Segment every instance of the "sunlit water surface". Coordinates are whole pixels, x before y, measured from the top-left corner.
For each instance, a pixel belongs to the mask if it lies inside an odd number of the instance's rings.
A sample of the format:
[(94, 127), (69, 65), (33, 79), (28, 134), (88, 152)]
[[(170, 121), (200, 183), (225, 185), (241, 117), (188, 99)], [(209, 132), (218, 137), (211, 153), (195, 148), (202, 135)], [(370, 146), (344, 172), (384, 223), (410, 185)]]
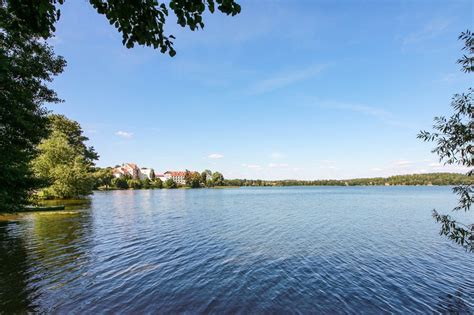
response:
[[(257, 313), (270, 312), (293, 313), (357, 313), (370, 314), (391, 313), (474, 312), (474, 256), (438, 235), (439, 227), (430, 216), (433, 208), (447, 211), (455, 206), (456, 200), (449, 187), (294, 187), (290, 188), (259, 188), (96, 192), (85, 209), (58, 213), (39, 213), (0, 220), (0, 310), (6, 313), (28, 311), (68, 313), (203, 313)], [(474, 222), (472, 213), (459, 215), (468, 222)]]

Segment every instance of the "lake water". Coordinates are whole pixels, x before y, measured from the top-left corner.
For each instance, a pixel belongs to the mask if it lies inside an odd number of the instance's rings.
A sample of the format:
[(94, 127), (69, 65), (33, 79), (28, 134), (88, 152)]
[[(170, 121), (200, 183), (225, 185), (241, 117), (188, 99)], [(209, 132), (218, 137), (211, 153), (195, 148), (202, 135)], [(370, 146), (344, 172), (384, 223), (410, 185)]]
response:
[[(262, 188), (128, 191), (96, 192), (85, 209), (60, 213), (37, 213), (0, 221), (0, 310), (6, 313), (26, 311), (68, 313), (192, 313), (358, 313), (363, 314), (456, 312), (469, 314), (474, 312), (474, 256), (438, 235), (439, 227), (430, 216), (433, 208), (448, 212), (457, 202), (449, 187), (291, 187), (287, 188)], [(459, 216), (467, 222), (474, 222), (473, 212)]]

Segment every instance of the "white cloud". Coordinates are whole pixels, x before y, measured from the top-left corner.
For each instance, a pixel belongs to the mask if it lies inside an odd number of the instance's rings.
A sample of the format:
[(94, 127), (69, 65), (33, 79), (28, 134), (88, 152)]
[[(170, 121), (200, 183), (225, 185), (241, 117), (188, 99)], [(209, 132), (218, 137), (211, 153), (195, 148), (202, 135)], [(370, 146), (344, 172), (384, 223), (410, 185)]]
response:
[(324, 65), (314, 65), (316, 66), (305, 67), (304, 69), (300, 69), (287, 72), (276, 75), (274, 75), (270, 78), (259, 81), (255, 84), (251, 90), (251, 94), (262, 94), (291, 85), (297, 82), (306, 80), (311, 78), (317, 75), (324, 69)]
[(373, 171), (378, 172), (380, 171), (383, 171), (383, 169), (381, 168), (373, 168), (369, 170)]
[(213, 159), (220, 159), (224, 157), (224, 155), (217, 153), (212, 153), (214, 154), (210, 154), (208, 157), (208, 158)]
[(123, 131), (118, 131), (114, 134), (116, 135), (126, 139), (128, 139), (132, 138), (133, 134), (134, 133)]

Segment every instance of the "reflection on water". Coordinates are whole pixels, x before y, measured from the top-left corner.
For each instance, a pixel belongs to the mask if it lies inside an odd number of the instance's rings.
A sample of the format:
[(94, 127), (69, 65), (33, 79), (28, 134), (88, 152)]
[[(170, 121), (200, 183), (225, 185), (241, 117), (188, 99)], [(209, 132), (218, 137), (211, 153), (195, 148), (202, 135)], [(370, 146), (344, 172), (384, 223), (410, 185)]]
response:
[(18, 223), (8, 223), (0, 221), (0, 311), (7, 313), (12, 313), (35, 310), (29, 297), (32, 292), (28, 292), (28, 281), (27, 250), (21, 236), (18, 232)]
[(3, 216), (9, 219), (0, 221), (0, 246), (1, 250), (0, 263), (0, 310), (6, 313), (30, 311), (36, 311), (40, 309), (35, 301), (41, 300), (43, 295), (65, 285), (69, 282), (79, 279), (81, 275), (81, 269), (88, 257), (86, 253), (89, 240), (88, 235), (91, 235), (92, 224), (91, 217), (87, 211), (66, 211), (29, 213), (9, 216)]
[(39, 206), (54, 206), (63, 205), (65, 206), (65, 210), (81, 210), (90, 208), (92, 200), (89, 198), (86, 198), (82, 199), (65, 199), (47, 200), (43, 200), (38, 203)]
[(472, 275), (474, 260), (472, 256), (438, 235), (438, 227), (430, 217), (431, 208), (450, 209), (457, 202), (448, 187), (307, 187), (302, 188), (269, 188), (132, 191), (115, 191), (95, 193), (91, 203), (80, 210), (23, 214), (0, 220), (0, 311), (6, 312), (115, 313), (174, 313), (178, 312), (215, 313), (241, 312), (246, 313), (411, 313), (472, 313), (474, 309), (474, 285)]

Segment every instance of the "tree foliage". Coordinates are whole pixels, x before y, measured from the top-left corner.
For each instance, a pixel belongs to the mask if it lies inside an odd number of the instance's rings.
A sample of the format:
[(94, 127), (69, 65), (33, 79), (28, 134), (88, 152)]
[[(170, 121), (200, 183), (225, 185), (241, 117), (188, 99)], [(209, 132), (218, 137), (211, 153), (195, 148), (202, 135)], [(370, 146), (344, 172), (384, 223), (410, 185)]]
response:
[(87, 147), (85, 142), (89, 139), (83, 135), (82, 128), (78, 122), (69, 119), (62, 115), (49, 115), (47, 127), (51, 135), (42, 141), (38, 147), (39, 155), (32, 163), (32, 168), (36, 176), (48, 184), (40, 193), (44, 198), (75, 198), (91, 194), (98, 181), (105, 186), (110, 185), (112, 177), (111, 169), (105, 169), (100, 172), (94, 170), (93, 165), (98, 156), (92, 147)]
[(38, 147), (39, 155), (32, 162), (32, 168), (36, 176), (46, 181), (49, 185), (45, 188), (41, 189), (40, 196), (47, 198), (77, 198), (91, 194), (94, 183), (93, 175), (89, 171), (88, 165), (83, 156), (77, 153), (74, 147), (69, 143), (66, 135), (59, 131), (54, 130), (49, 137), (41, 142)]
[(209, 170), (207, 169), (202, 172), (201, 173), (201, 184), (202, 182), (204, 186), (209, 186), (210, 183), (207, 182), (210, 181), (212, 177), (212, 172)]
[(143, 186), (143, 184), (141, 180), (137, 179), (128, 179), (127, 182), (128, 188), (135, 189), (141, 189)]
[[(233, 0), (170, 0), (167, 5), (156, 0), (126, 1), (120, 0), (89, 0), (89, 2), (98, 13), (105, 16), (109, 22), (122, 34), (122, 42), (128, 49), (137, 45), (150, 46), (164, 53), (168, 52), (170, 56), (174, 56), (176, 52), (173, 47), (174, 35), (165, 35), (164, 26), (171, 9), (177, 19), (177, 23), (183, 27), (188, 27), (193, 31), (204, 27), (203, 15), (207, 9), (210, 13), (214, 13), (216, 9), (225, 14), (234, 16), (242, 11), (240, 5)], [(2, 3), (7, 4), (8, 10), (16, 16), (15, 26), (28, 28), (43, 38), (50, 38), (55, 33), (55, 23), (59, 20), (61, 12), (61, 6), (66, 0), (1, 0)]]
[[(0, 211), (12, 211), (20, 209), (27, 201), (30, 192), (39, 185), (28, 165), (37, 153), (36, 147), (42, 139), (48, 135), (47, 122), (47, 111), (44, 107), (44, 103), (56, 103), (61, 101), (47, 83), (52, 81), (53, 77), (62, 72), (66, 63), (62, 57), (55, 56), (51, 48), (30, 31), (11, 10), (11, 6), (4, 1), (0, 0), (0, 143)], [(17, 1), (13, 4), (17, 7), (28, 7), (23, 1)]]
[[(425, 141), (435, 142), (436, 146), (432, 151), (439, 156), (440, 162), (447, 164), (451, 164), (463, 166), (469, 168), (467, 176), (472, 177), (474, 161), (473, 157), (474, 151), (473, 143), (474, 137), (474, 122), (473, 91), (471, 87), (467, 93), (457, 94), (453, 96), (451, 105), (455, 113), (450, 118), (442, 117), (435, 117), (434, 132), (423, 131), (417, 136)], [(474, 251), (474, 223), (466, 224), (456, 221), (448, 215), (442, 215), (433, 209), (433, 217), (442, 225), (440, 233), (470, 251)], [(468, 30), (460, 35), (459, 39), (464, 41), (464, 49), (468, 54), (459, 59), (458, 63), (462, 65), (462, 70), (467, 73), (473, 72), (474, 48), (474, 34)], [(459, 201), (457, 206), (452, 210), (457, 211), (462, 210), (469, 211), (474, 199), (474, 187), (472, 181), (467, 184), (458, 185), (453, 190), (459, 197)]]
[(89, 137), (84, 136), (82, 128), (79, 123), (73, 120), (69, 119), (63, 115), (53, 114), (48, 116), (49, 123), (48, 124), (50, 131), (56, 130), (64, 134), (67, 138), (70, 145), (75, 149), (76, 153), (82, 155), (87, 163), (91, 166), (93, 166), (95, 161), (98, 160), (99, 156), (95, 151), (95, 149), (91, 146), (88, 147), (85, 142), (89, 140)]
[(173, 188), (177, 188), (177, 185), (175, 181), (171, 178), (167, 179), (163, 184), (163, 188), (167, 188), (169, 189)]
[(224, 176), (219, 172), (214, 172), (212, 175), (212, 185), (215, 186), (223, 186), (224, 184)]
[(112, 182), (112, 186), (119, 189), (127, 189), (129, 188), (127, 180), (125, 177), (120, 177), (116, 178), (113, 178), (111, 184)]
[(186, 186), (190, 187), (191, 188), (197, 188), (201, 187), (201, 174), (197, 172), (191, 172), (187, 170), (186, 171), (185, 178)]
[(94, 185), (94, 189), (99, 189), (97, 188), (104, 187), (105, 189), (109, 189), (112, 185), (112, 182), (114, 178), (112, 171), (112, 168), (108, 167), (106, 168), (96, 168), (93, 173), (94, 178), (95, 182)]
[(155, 178), (153, 182), (152, 183), (153, 188), (157, 188), (159, 189), (163, 188), (163, 183), (161, 179), (159, 178)]

